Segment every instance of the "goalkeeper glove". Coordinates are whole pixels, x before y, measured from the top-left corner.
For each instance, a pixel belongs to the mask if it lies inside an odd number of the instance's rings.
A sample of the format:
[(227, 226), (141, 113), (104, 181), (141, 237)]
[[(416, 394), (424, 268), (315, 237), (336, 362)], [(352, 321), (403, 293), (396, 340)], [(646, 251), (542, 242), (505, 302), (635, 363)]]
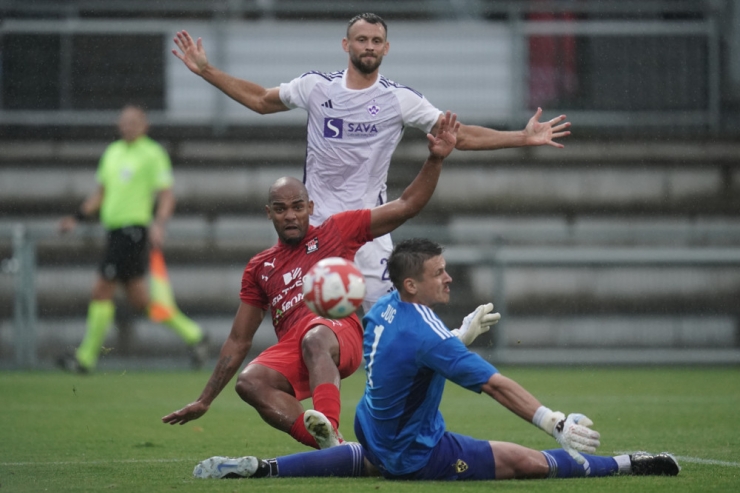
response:
[(536, 425), (555, 438), (564, 450), (568, 452), (578, 464), (584, 464), (587, 460), (578, 452), (594, 453), (600, 445), (600, 434), (596, 431), (589, 428), (594, 424), (589, 418), (582, 414), (576, 413), (569, 414), (567, 418), (560, 412), (554, 412), (544, 406), (540, 406), (536, 412), (532, 421)]
[(479, 335), (488, 331), (492, 325), (496, 324), (502, 316), (498, 313), (490, 313), (493, 309), (493, 303), (478, 306), (475, 311), (466, 316), (459, 329), (454, 329), (450, 331), (468, 347)]

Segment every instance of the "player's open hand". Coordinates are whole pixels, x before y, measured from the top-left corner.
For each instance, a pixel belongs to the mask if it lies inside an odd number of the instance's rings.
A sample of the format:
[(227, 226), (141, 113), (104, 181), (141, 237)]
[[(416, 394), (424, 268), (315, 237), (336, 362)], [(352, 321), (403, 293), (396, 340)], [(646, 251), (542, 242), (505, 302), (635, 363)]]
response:
[(471, 313), (465, 317), (460, 327), (451, 331), (459, 339), (467, 346), (468, 346), (480, 335), (488, 331), (492, 325), (497, 324), (501, 317), (500, 313), (492, 313), (494, 306), (491, 302), (479, 306)]
[(439, 123), (439, 127), (436, 136), (427, 133), (427, 138), (429, 142), (428, 148), (432, 156), (440, 158), (446, 158), (452, 151), (455, 147), (457, 140), (457, 134), (461, 124), (457, 120), (457, 115), (447, 111)]
[(174, 41), (180, 51), (172, 49), (172, 53), (178, 58), (194, 73), (201, 76), (208, 65), (208, 60), (202, 44), (202, 39), (198, 38), (197, 42), (194, 41), (187, 31), (183, 30), (176, 33)]
[(570, 126), (570, 122), (560, 123), (567, 118), (564, 114), (545, 122), (538, 122), (543, 110), (538, 108), (536, 113), (529, 121), (524, 130), (526, 135), (527, 145), (538, 146), (547, 144), (559, 148), (563, 148), (563, 145), (553, 140), (568, 136), (571, 132), (567, 130)]
[(207, 412), (209, 408), (209, 406), (199, 401), (195, 401), (181, 409), (165, 416), (161, 419), (163, 423), (173, 425), (178, 424), (182, 425), (190, 421), (197, 419)]
[(600, 434), (596, 431), (591, 429), (593, 422), (587, 417), (579, 413), (572, 413), (565, 419), (558, 422), (553, 430), (553, 435), (561, 446), (565, 450), (580, 464), (585, 464), (585, 459), (579, 452), (594, 453), (600, 445)]

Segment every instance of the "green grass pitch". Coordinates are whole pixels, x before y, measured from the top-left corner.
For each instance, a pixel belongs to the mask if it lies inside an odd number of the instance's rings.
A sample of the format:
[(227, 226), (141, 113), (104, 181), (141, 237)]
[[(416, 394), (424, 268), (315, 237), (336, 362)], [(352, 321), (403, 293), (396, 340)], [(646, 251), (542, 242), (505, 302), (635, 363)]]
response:
[[(123, 371), (81, 376), (50, 372), (0, 372), (0, 492), (130, 491), (167, 492), (302, 491), (402, 492), (497, 491), (556, 492), (625, 492), (740, 491), (740, 371), (736, 368), (541, 368), (504, 368), (502, 372), (520, 382), (549, 407), (566, 412), (583, 412), (595, 422), (594, 428), (602, 433), (601, 455), (637, 450), (670, 451), (679, 457), (683, 470), (677, 478), (615, 477), (592, 479), (446, 483), (391, 482), (376, 478), (336, 479), (195, 480), (191, 474), (195, 462), (213, 455), (256, 455), (264, 458), (307, 450), (289, 437), (265, 425), (253, 409), (240, 401), (230, 384), (203, 418), (183, 426), (163, 425), (159, 418), (198, 397), (209, 373)], [(477, 395), (448, 383), (442, 408), (449, 429), (479, 438), (517, 442), (538, 449), (556, 448), (554, 440), (513, 415), (484, 395)], [(346, 438), (352, 439), (353, 410), (364, 383), (362, 370), (342, 384), (342, 430)]]

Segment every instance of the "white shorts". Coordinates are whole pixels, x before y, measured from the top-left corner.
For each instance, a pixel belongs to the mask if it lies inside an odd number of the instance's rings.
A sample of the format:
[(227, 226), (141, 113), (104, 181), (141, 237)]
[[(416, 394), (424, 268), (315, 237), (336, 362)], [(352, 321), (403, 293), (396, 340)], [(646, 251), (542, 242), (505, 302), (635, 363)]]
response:
[(367, 290), (363, 306), (365, 313), (383, 296), (395, 289), (392, 284), (388, 275), (387, 262), (393, 248), (393, 246), (390, 234), (386, 234), (367, 243), (357, 251), (355, 258), (355, 263), (361, 271), (365, 277)]

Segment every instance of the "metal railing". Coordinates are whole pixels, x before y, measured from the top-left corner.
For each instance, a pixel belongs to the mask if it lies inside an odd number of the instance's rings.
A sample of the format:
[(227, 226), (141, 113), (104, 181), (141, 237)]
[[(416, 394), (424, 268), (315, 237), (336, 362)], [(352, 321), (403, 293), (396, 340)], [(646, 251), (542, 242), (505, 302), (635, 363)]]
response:
[(11, 275), (14, 279), (13, 337), (14, 343), (15, 363), (18, 368), (28, 369), (36, 367), (37, 362), (36, 339), (37, 309), (35, 283), (36, 261), (35, 240), (29, 237), (24, 225), (18, 224), (13, 228), (12, 233), (13, 256), (8, 259), (3, 259), (0, 264), (0, 271), (4, 275)]
[[(507, 302), (507, 271), (522, 267), (539, 267), (549, 269), (557, 269), (565, 267), (585, 268), (688, 267), (711, 269), (740, 267), (740, 248), (733, 247), (721, 248), (706, 247), (698, 248), (639, 247), (635, 248), (565, 247), (497, 247), (490, 245), (465, 246), (454, 244), (445, 249), (445, 258), (450, 266), (456, 266), (494, 269), (494, 298), (497, 309), (503, 316), (494, 333), (493, 346), (483, 351), (487, 354), (499, 354), (506, 350), (503, 339), (505, 335), (508, 311)], [(18, 224), (10, 231), (13, 247), (13, 257), (2, 261), (2, 273), (14, 277), (14, 344), (15, 360), (17, 368), (32, 368), (37, 365), (36, 348), (36, 333), (37, 315), (35, 278), (36, 268), (35, 251), (39, 233), (29, 233), (23, 224)], [(174, 239), (197, 239), (191, 234), (169, 234)], [(7, 239), (9, 231), (0, 231)], [(437, 231), (437, 237), (446, 235)], [(736, 317), (737, 313), (728, 313), (732, 317)]]
[[(586, 44), (571, 54), (580, 60), (571, 75), (583, 86), (576, 97), (558, 97), (547, 104), (547, 110), (565, 113), (582, 128), (621, 128), (705, 129), (711, 133), (719, 132), (722, 122), (722, 72), (720, 43), (723, 23), (721, 17), (727, 9), (726, 2), (549, 2), (545, 7), (553, 13), (569, 12), (575, 16), (569, 19), (529, 20), (528, 14), (540, 12), (541, 3), (509, 2), (420, 2), (417, 10), (435, 12), (441, 8), (466, 13), (453, 19), (495, 19), (484, 21), (507, 28), (511, 83), (505, 90), (481, 86), (475, 101), (485, 101), (495, 90), (510, 101), (510, 111), (497, 117), (496, 122), (476, 121), (472, 123), (504, 125), (509, 128), (518, 128), (532, 114), (533, 67), (530, 61), (532, 39), (573, 39), (576, 44)], [(6, 110), (0, 113), (0, 125), (91, 125), (110, 124), (116, 111), (69, 107), (72, 70), (70, 65), (77, 55), (73, 50), (72, 36), (103, 35), (161, 35), (167, 47), (172, 34), (183, 26), (182, 20), (148, 18), (132, 20), (63, 16), (62, 20), (9, 18), (0, 25), (0, 37), (23, 34), (59, 35), (63, 42), (59, 42), (60, 78), (60, 110)], [(224, 1), (205, 8), (226, 14), (196, 21), (209, 26), (203, 29), (227, 33), (226, 27), (273, 18), (282, 19), (290, 12), (296, 15), (324, 12), (322, 4), (345, 5), (340, 2)], [(99, 16), (120, 9), (147, 12), (155, 7), (175, 10), (180, 7), (185, 15), (202, 2), (96, 2), (72, 1), (57, 5), (58, 11), (96, 10)], [(152, 124), (178, 126), (188, 123), (166, 109), (151, 111)], [(223, 130), (223, 98), (213, 98), (210, 124), (217, 135)], [(210, 40), (209, 51), (213, 59), (223, 58), (228, 40), (225, 35)], [(15, 7), (21, 11), (39, 9), (38, 2), (16, 2)], [(442, 108), (451, 107), (463, 115), (466, 109), (437, 99), (433, 102)], [(266, 14), (247, 21), (238, 17), (258, 11)], [(275, 120), (249, 120), (249, 125), (265, 125)], [(597, 63), (606, 56), (611, 56), (615, 63)], [(679, 20), (655, 19), (663, 15), (676, 16)], [(547, 70), (564, 70), (559, 61)], [(596, 68), (600, 71), (597, 77), (587, 75)], [(353, 5), (346, 8), (354, 12), (360, 5)], [(629, 64), (634, 57), (639, 68)], [(430, 32), (430, 43), (434, 42), (434, 33)], [(566, 55), (556, 52), (558, 60)]]
[(549, 12), (556, 13), (573, 13), (583, 15), (646, 17), (661, 15), (701, 16), (724, 9), (727, 2), (722, 0), (600, 0), (596, 3), (578, 0), (535, 1), (517, 0), (376, 0), (370, 5), (364, 0), (314, 0), (309, 2), (302, 0), (213, 0), (206, 2), (199, 0), (38, 0), (31, 2), (20, 0), (4, 0), (0, 5), (0, 12), (7, 17), (46, 17), (63, 19), (67, 18), (132, 16), (154, 18), (191, 18), (196, 15), (202, 18), (212, 18), (220, 16), (295, 19), (348, 19), (355, 14), (369, 10), (385, 16), (400, 15), (423, 19), (444, 18), (482, 18), (494, 16), (515, 17), (531, 13)]

